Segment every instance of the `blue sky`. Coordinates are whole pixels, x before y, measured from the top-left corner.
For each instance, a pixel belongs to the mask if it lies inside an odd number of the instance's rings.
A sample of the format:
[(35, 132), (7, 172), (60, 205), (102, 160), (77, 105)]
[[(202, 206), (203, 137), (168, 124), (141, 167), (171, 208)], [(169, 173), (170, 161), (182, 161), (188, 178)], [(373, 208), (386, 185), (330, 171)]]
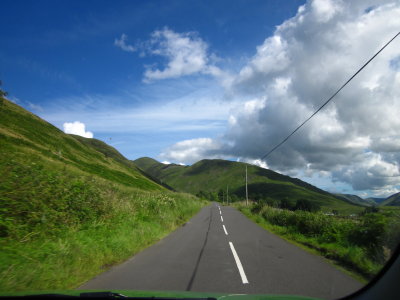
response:
[[(264, 162), (258, 159), (303, 120), (383, 44), (394, 34), (400, 19), (399, 4), (391, 1), (332, 1), (328, 0), (298, 1), (182, 1), (3, 1), (0, 13), (0, 78), (11, 100), (40, 116), (62, 130), (100, 139), (115, 147), (130, 160), (146, 155), (164, 161), (189, 164), (204, 158), (221, 158), (250, 162), (298, 177), (331, 191), (354, 193), (364, 196), (385, 196), (399, 191), (400, 131), (397, 116), (387, 115), (398, 108), (395, 100), (398, 94), (390, 88), (398, 82), (400, 53), (398, 43), (386, 51), (339, 99), (316, 118), (280, 150)], [(374, 100), (378, 98), (382, 100), (377, 110)], [(386, 125), (373, 121), (385, 118)]]
[[(195, 32), (209, 44), (212, 52), (230, 59), (223, 62), (233, 68), (239, 68), (244, 57), (253, 55), (255, 47), (274, 31), (275, 26), (296, 13), (300, 0), (283, 4), (278, 1), (183, 1), (2, 1), (0, 33), (3, 41), (0, 50), (0, 76), (11, 97), (19, 100), (20, 104), (61, 128), (64, 122), (80, 121), (85, 123), (87, 130), (91, 130), (96, 138), (112, 141), (125, 156), (132, 159), (142, 156), (157, 156), (164, 147), (179, 140), (217, 133), (218, 127), (207, 128), (206, 132), (198, 130), (186, 132), (177, 129), (166, 133), (146, 132), (131, 134), (119, 129), (114, 131), (92, 126), (89, 119), (73, 119), (82, 113), (86, 116), (95, 111), (120, 110), (162, 105), (183, 97), (208, 97), (221, 89), (207, 76), (197, 76), (147, 83), (142, 82), (146, 64), (163, 63), (163, 58), (126, 52), (115, 46), (114, 41), (124, 33), (131, 44), (146, 43), (154, 31), (167, 27), (176, 32)], [(57, 113), (57, 120), (52, 116)]]

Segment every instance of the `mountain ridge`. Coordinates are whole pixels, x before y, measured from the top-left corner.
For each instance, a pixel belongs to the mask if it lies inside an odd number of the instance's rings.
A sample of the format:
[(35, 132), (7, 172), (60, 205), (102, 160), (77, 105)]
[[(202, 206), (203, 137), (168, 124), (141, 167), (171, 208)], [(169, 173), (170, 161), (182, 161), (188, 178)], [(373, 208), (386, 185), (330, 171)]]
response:
[(184, 166), (173, 164), (164, 164), (146, 156), (133, 161), (139, 168), (171, 186), (178, 191), (188, 192), (194, 194), (213, 195), (214, 199), (222, 193), (225, 193), (227, 188), (233, 200), (244, 199), (245, 193), (245, 168), (247, 165), (248, 175), (248, 185), (249, 197), (255, 200), (269, 200), (280, 201), (283, 199), (290, 201), (294, 206), (294, 202), (300, 199), (308, 199), (327, 209), (352, 210), (358, 211), (363, 208), (359, 205), (354, 204), (346, 199), (342, 199), (297, 178), (293, 178), (268, 169), (241, 162), (236, 162), (218, 159), (205, 159), (197, 162), (190, 166)]

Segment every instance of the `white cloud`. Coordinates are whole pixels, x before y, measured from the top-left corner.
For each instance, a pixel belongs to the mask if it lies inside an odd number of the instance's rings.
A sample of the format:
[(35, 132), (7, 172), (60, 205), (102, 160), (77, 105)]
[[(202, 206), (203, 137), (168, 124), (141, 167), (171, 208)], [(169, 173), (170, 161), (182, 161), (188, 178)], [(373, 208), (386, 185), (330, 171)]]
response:
[(133, 46), (126, 43), (127, 37), (127, 35), (123, 33), (119, 39), (117, 37), (114, 41), (114, 45), (120, 48), (125, 51), (130, 52), (134, 52), (138, 50)]
[(329, 21), (337, 12), (341, 10), (341, 6), (339, 3), (343, 1), (337, 1), (335, 2), (331, 0), (315, 0), (311, 2), (312, 11), (315, 16), (316, 20), (324, 23)]
[[(400, 4), (384, 3), (368, 11), (371, 4), (363, 1), (342, 2), (320, 1), (309, 1), (295, 16), (278, 27), (275, 34), (258, 47), (255, 55), (236, 77), (231, 88), (247, 97), (258, 97), (259, 103), (263, 101), (259, 95), (263, 95), (265, 105), (249, 110), (247, 101), (241, 112), (234, 116), (235, 123), (230, 122), (230, 127), (224, 138), (230, 141), (232, 146), (225, 145), (221, 152), (255, 159), (266, 153), (302, 122), (375, 52), (398, 31), (400, 24)], [(389, 47), (322, 111), (285, 144), (271, 155), (268, 161), (270, 167), (288, 172), (304, 170), (306, 165), (308, 173), (330, 171), (334, 179), (349, 183), (357, 190), (372, 189), (378, 193), (379, 189), (387, 190), (396, 185), (400, 185), (399, 158), (393, 155), (380, 155), (400, 150), (400, 121), (396, 114), (400, 109), (400, 90), (392, 88), (399, 83), (400, 73), (393, 65), (399, 54), (400, 43), (397, 41)], [(329, 26), (318, 24), (329, 22)]]
[[(219, 143), (214, 140), (210, 138), (198, 138), (196, 139), (184, 140), (173, 145), (160, 154), (160, 159), (167, 159), (171, 161), (176, 161), (190, 163), (193, 163), (202, 159), (207, 158), (215, 158), (220, 157), (220, 155), (214, 156), (212, 152), (220, 149)], [(184, 165), (184, 163), (179, 164)]]
[(344, 166), (333, 172), (333, 179), (350, 183), (355, 190), (364, 190), (368, 189), (373, 190), (377, 190), (378, 195), (380, 190), (389, 190), (396, 189), (395, 186), (399, 184), (400, 172), (398, 163), (392, 163), (385, 161), (381, 155), (379, 154), (369, 152), (370, 153), (361, 154), (363, 159), (350, 166)]
[[(237, 102), (226, 102), (216, 99), (211, 95), (199, 95), (191, 93), (166, 102), (162, 102), (139, 105), (119, 107), (113, 104), (120, 100), (116, 97), (112, 96), (106, 97), (96, 96), (96, 99), (68, 98), (54, 101), (65, 103), (82, 103), (88, 100), (88, 106), (82, 105), (70, 110), (65, 110), (63, 106), (49, 107), (41, 116), (57, 126), (62, 127), (59, 121), (67, 119), (84, 120), (87, 126), (99, 133), (114, 133), (145, 134), (150, 135), (165, 133), (215, 131), (221, 132), (225, 129), (230, 109), (237, 105)], [(96, 106), (96, 111), (88, 111), (88, 107), (93, 107)]]
[(28, 101), (27, 100), (27, 104), (29, 108), (33, 110), (42, 112), (43, 110), (43, 108), (41, 106)]
[(246, 162), (250, 164), (258, 166), (265, 169), (268, 169), (268, 166), (266, 162), (261, 160), (262, 159), (244, 159), (244, 162)]
[(93, 133), (85, 130), (85, 124), (78, 121), (74, 121), (76, 122), (69, 123), (67, 122), (63, 124), (64, 132), (68, 134), (73, 134), (88, 138), (93, 138)]
[(213, 56), (208, 54), (208, 46), (197, 34), (192, 32), (180, 33), (175, 32), (165, 27), (163, 30), (158, 30), (153, 33), (147, 50), (151, 54), (165, 57), (168, 61), (163, 70), (156, 67), (148, 67), (144, 75), (146, 80), (156, 80), (170, 78), (176, 78), (181, 76), (199, 73), (208, 74), (215, 76), (220, 76), (222, 72), (219, 68), (211, 64), (211, 59)]
[[(400, 2), (380, 1), (378, 5), (372, 1), (309, 1), (299, 9), (297, 15), (278, 26), (274, 34), (257, 47), (254, 55), (235, 76), (230, 78), (227, 93), (234, 99), (240, 99), (242, 104), (231, 111), (227, 118), (228, 130), (219, 138), (208, 140), (205, 146), (189, 155), (191, 146), (185, 147), (172, 146), (175, 156), (182, 160), (209, 157), (240, 157), (249, 161), (259, 159), (307, 118), (385, 43), (397, 33), (400, 26)], [(334, 180), (350, 184), (356, 190), (371, 190), (376, 194), (400, 188), (400, 119), (398, 115), (400, 108), (400, 88), (400, 71), (398, 64), (400, 53), (400, 37), (388, 47), (343, 90), (339, 93), (335, 99), (280, 148), (267, 159), (268, 167), (289, 174), (318, 174), (322, 172)]]

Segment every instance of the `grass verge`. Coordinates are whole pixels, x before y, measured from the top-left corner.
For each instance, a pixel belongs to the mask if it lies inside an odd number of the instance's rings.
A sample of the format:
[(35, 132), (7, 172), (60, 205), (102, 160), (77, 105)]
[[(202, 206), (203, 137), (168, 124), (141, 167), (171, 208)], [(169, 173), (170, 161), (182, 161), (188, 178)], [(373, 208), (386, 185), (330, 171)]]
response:
[(207, 203), (189, 194), (177, 193), (166, 191), (148, 191), (111, 183), (103, 179), (78, 174), (64, 173), (50, 170), (39, 163), (34, 165), (15, 162), (0, 171), (6, 174), (0, 184), (0, 291), (8, 292), (36, 290), (73, 289), (113, 265), (121, 262), (148, 246), (161, 239), (189, 219)]
[[(62, 234), (48, 238), (44, 236), (35, 239), (34, 232), (18, 241), (1, 241), (0, 266), (0, 291), (71, 289), (76, 287), (115, 264), (119, 263), (162, 238), (182, 224), (197, 212), (203, 204), (192, 196), (175, 194), (163, 195), (150, 193), (143, 195), (138, 199), (133, 197), (125, 199), (127, 207), (129, 204), (142, 205), (142, 209), (124, 213), (119, 216), (114, 216), (108, 220), (88, 224), (82, 228), (64, 230)], [(151, 208), (151, 203), (156, 205), (162, 201), (167, 201), (171, 203), (162, 206), (162, 210), (155, 207)], [(154, 214), (156, 209), (159, 214)]]
[[(385, 262), (375, 260), (371, 258), (366, 248), (358, 245), (345, 242), (343, 237), (327, 237), (322, 234), (306, 234), (301, 232), (298, 227), (287, 224), (286, 226), (282, 224), (278, 225), (273, 223), (267, 211), (274, 208), (265, 207), (259, 212), (252, 211), (252, 207), (247, 207), (242, 204), (237, 204), (238, 209), (248, 217), (267, 230), (282, 237), (286, 240), (312, 253), (320, 255), (326, 258), (332, 263), (356, 279), (366, 284), (371, 278), (377, 274)], [(338, 236), (342, 234), (337, 228), (339, 224), (334, 224)], [(294, 214), (293, 212), (283, 212), (283, 214)], [(340, 224), (341, 227), (349, 224)], [(327, 220), (322, 218), (323, 222)], [(324, 226), (317, 226), (320, 228)]]

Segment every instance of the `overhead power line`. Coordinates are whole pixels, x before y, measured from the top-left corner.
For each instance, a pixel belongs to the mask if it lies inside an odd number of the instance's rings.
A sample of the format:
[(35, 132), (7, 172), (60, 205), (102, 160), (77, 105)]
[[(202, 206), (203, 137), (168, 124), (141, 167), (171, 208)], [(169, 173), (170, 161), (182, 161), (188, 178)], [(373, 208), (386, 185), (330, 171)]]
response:
[(266, 158), (273, 152), (282, 145), (295, 133), (306, 123), (313, 117), (335, 97), (346, 85), (364, 69), (374, 58), (378, 55), (396, 38), (400, 35), (400, 32), (399, 32), (388, 42), (377, 52), (354, 74), (332, 95), (329, 99), (324, 102), (322, 106), (321, 106), (309, 117), (304, 121), (295, 129), (278, 144), (271, 149), (268, 153), (261, 157), (261, 160), (264, 160)]

